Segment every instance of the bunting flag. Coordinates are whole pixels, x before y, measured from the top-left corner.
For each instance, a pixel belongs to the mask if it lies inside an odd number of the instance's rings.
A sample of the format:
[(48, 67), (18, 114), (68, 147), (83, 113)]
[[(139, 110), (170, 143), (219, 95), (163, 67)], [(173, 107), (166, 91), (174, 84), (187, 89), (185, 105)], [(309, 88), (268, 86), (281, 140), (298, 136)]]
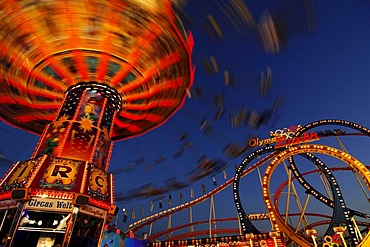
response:
[(226, 181), (227, 178), (227, 175), (226, 170), (223, 170), (223, 177)]
[(172, 197), (173, 196), (169, 195), (168, 204), (170, 206), (172, 206)]
[(159, 208), (162, 209), (163, 208), (162, 201), (162, 196), (159, 200)]
[(193, 188), (191, 188), (190, 193), (190, 197), (193, 198), (194, 198), (194, 192)]
[(203, 194), (206, 194), (206, 189), (204, 184), (202, 184), (202, 190)]
[(217, 182), (215, 178), (215, 177), (212, 178), (214, 186), (218, 187), (217, 186)]
[(141, 204), (140, 213), (142, 216), (144, 213), (144, 208), (143, 204)]
[(128, 218), (127, 213), (126, 215), (126, 211), (125, 210), (123, 217), (123, 222), (126, 223)]
[(183, 201), (183, 197), (182, 193), (179, 193), (179, 201), (182, 202)]
[(133, 205), (132, 207), (131, 216), (132, 219), (135, 219), (136, 217)]
[(151, 213), (154, 209), (154, 203), (152, 199), (150, 202), (150, 211)]

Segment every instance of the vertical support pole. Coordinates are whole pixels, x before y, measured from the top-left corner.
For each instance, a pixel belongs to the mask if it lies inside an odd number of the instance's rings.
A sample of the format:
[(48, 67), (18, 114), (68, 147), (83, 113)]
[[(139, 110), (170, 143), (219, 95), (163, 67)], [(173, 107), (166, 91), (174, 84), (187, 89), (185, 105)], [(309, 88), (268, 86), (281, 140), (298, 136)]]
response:
[(117, 226), (119, 215), (119, 211), (118, 209), (117, 215), (115, 217), (115, 225)]
[(152, 229), (153, 223), (151, 223), (149, 227), (149, 232), (148, 236), (151, 236), (152, 234)]
[[(362, 184), (357, 173), (354, 170), (354, 175), (364, 194), (369, 202), (370, 202), (370, 198), (368, 194), (366, 189), (364, 187), (363, 182)], [(336, 136), (336, 138), (341, 148), (341, 150), (347, 153), (348, 153), (348, 152), (341, 140), (340, 140), (338, 136)]]
[(339, 232), (339, 234), (341, 238), (342, 242), (344, 246), (345, 247), (347, 247), (346, 240), (345, 240), (342, 232)]
[[(168, 216), (167, 229), (171, 229), (171, 223), (172, 215), (171, 214)], [(168, 238), (171, 238), (172, 234), (172, 232), (168, 233)]]
[(238, 223), (239, 233), (241, 235), (243, 235), (242, 227), (241, 226), (239, 214), (237, 214)]
[(317, 247), (316, 237), (313, 235), (311, 236), (315, 247)]
[(10, 241), (4, 246), (8, 247), (13, 245), (13, 240), (14, 242), (16, 230), (21, 217), (22, 212), (24, 207), (24, 202), (22, 201), (20, 202), (15, 214), (14, 219), (11, 226), (9, 230), (9, 236), (11, 236), (11, 237)]
[(351, 220), (354, 225), (356, 235), (360, 241), (361, 239), (362, 241), (363, 237), (359, 228), (353, 216), (351, 219)]
[[(211, 198), (211, 202), (210, 206), (211, 210), (210, 215), (210, 222), (213, 226), (215, 231), (217, 229), (216, 224), (216, 222), (212, 222), (212, 219), (215, 220), (216, 220), (215, 211), (214, 194), (213, 196), (212, 194)], [(214, 234), (214, 237), (217, 237), (217, 234)], [(212, 217), (211, 216), (212, 214)]]
[(78, 207), (74, 207), (72, 213), (72, 217), (69, 219), (65, 234), (63, 241), (62, 247), (67, 247), (69, 246), (69, 242), (71, 238), (73, 231), (74, 226), (76, 221), (79, 210), (79, 208)]
[(291, 184), (292, 180), (291, 179), (291, 170), (287, 169), (288, 175), (288, 182), (287, 197), (286, 202), (285, 219), (285, 223), (287, 224), (289, 217), (289, 212), (290, 200)]
[(4, 214), (4, 216), (1, 222), (0, 227), (0, 231), (1, 231), (5, 220), (8, 212), (8, 210), (6, 210)]
[[(97, 246), (101, 246), (102, 241), (103, 237), (104, 229), (104, 225), (106, 224), (107, 220), (107, 212), (105, 212), (104, 217), (104, 221), (103, 219), (102, 224), (99, 237), (99, 241)], [(74, 223), (75, 225), (76, 219), (73, 224), (74, 227)], [(77, 216), (76, 217), (77, 219)]]
[[(192, 211), (192, 206), (189, 207), (190, 217), (190, 233), (192, 233), (194, 232), (194, 228), (192, 222), (193, 224)], [(194, 239), (194, 236), (191, 234), (192, 235), (192, 239)]]
[(310, 194), (307, 194), (304, 206), (301, 212), (299, 220), (297, 224), (297, 226), (295, 232), (298, 232), (301, 222), (302, 222), (302, 225), (306, 226), (308, 226), (304, 224), (305, 222), (303, 220), (305, 213), (305, 212), (307, 208), (310, 196)]
[(212, 208), (213, 200), (213, 196), (211, 196), (210, 203), (210, 207), (209, 222), (209, 238), (212, 238)]

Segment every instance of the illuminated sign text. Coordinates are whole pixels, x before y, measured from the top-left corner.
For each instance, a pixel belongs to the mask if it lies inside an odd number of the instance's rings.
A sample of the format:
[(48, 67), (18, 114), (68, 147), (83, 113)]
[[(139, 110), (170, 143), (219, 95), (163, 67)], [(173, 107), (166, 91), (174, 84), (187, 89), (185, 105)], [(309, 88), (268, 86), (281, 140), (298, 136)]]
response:
[(73, 207), (73, 205), (71, 201), (65, 200), (58, 200), (46, 198), (33, 198), (26, 203), (26, 208), (31, 209), (57, 210), (58, 211), (71, 211)]
[(279, 148), (281, 147), (295, 145), (307, 142), (315, 141), (320, 139), (316, 132), (310, 132), (309, 134), (305, 133), (302, 136), (298, 137), (294, 137), (290, 139), (286, 139), (283, 137), (277, 139), (277, 144), (273, 147), (275, 148)]

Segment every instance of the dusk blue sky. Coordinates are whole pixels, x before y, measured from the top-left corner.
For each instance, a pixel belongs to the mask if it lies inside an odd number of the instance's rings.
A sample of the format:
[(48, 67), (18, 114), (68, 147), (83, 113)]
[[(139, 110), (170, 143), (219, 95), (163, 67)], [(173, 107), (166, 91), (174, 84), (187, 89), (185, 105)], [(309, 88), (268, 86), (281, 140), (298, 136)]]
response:
[[(227, 158), (221, 150), (229, 143), (244, 143), (253, 135), (268, 139), (270, 131), (299, 124), (303, 125), (321, 119), (344, 119), (370, 128), (369, 108), (370, 48), (370, 1), (363, 0), (345, 1), (314, 1), (314, 27), (312, 32), (305, 31), (297, 32), (297, 28), (306, 28), (304, 16), (296, 13), (304, 13), (303, 8), (294, 8), (300, 4), (289, 5), (290, 1), (245, 1), (257, 23), (265, 9), (278, 13), (287, 9), (288, 21), (288, 38), (285, 46), (279, 54), (266, 53), (254, 31), (249, 30), (245, 35), (240, 34), (212, 0), (188, 1), (185, 11), (193, 22), (186, 24), (186, 28), (193, 33), (195, 43), (193, 61), (196, 66), (194, 85), (203, 89), (203, 97), (187, 99), (185, 105), (164, 125), (142, 136), (132, 139), (115, 143), (110, 166), (110, 172), (125, 167), (131, 163), (142, 158), (144, 162), (134, 166), (132, 170), (115, 175), (115, 191), (117, 195), (126, 195), (144, 185), (151, 184), (156, 187), (166, 188), (166, 180), (173, 179), (185, 183), (186, 187), (176, 191), (169, 191), (163, 194), (163, 209), (167, 208), (168, 194), (173, 197), (173, 206), (179, 204), (179, 193), (183, 193), (183, 203), (190, 200), (190, 188), (194, 189), (196, 197), (202, 195), (201, 184), (205, 185), (207, 191), (214, 189), (213, 176), (219, 185), (224, 182), (223, 169), (227, 174), (227, 180), (234, 175), (234, 164), (238, 165), (248, 153), (234, 159)], [(39, 137), (0, 122), (0, 150), (5, 157), (14, 161), (28, 159), (32, 154)], [(243, 108), (248, 108), (249, 113), (271, 108), (277, 95), (285, 97), (285, 101), (281, 108), (269, 122), (256, 129), (240, 126), (234, 129), (230, 125), (230, 116)], [(135, 220), (130, 218), (131, 208), (135, 209), (136, 219), (158, 211), (158, 196), (117, 202), (118, 206), (126, 208), (129, 216), (128, 222), (124, 225), (119, 217), (119, 226), (124, 227)], [(198, 167), (198, 161), (203, 155), (215, 159), (223, 161), (226, 166), (191, 184), (188, 175)], [(350, 153), (368, 166), (370, 159), (368, 153), (370, 142), (366, 137), (344, 137), (342, 141)], [(249, 212), (266, 212), (259, 191), (258, 174), (254, 173), (249, 180), (244, 182), (246, 197), (252, 196), (254, 202), (247, 207)], [(217, 217), (237, 217), (230, 187), (215, 197)], [(272, 89), (264, 98), (259, 95), (259, 79), (262, 72), (266, 72), (268, 66), (272, 70)], [(224, 38), (214, 41), (203, 26), (207, 21), (207, 14), (211, 14), (218, 23)], [(214, 104), (214, 94), (225, 94), (224, 109), (225, 113), (221, 119), (213, 121), (217, 108)], [(178, 139), (184, 132), (189, 134), (188, 139), (193, 145), (180, 157), (175, 159), (171, 156), (182, 147)], [(209, 74), (203, 64), (204, 58), (210, 59), (211, 55), (216, 58), (220, 72)], [(209, 216), (209, 201), (193, 210), (197, 217), (205, 219)], [(223, 70), (228, 70), (236, 79), (234, 88), (224, 86)], [(212, 122), (213, 130), (207, 137), (200, 129), (200, 123), (205, 119)], [(178, 222), (186, 223), (189, 217), (185, 213), (178, 217)], [(149, 213), (149, 202), (152, 198), (155, 202), (155, 209)], [(164, 161), (153, 167), (149, 165), (164, 156)], [(339, 147), (335, 139), (323, 142)], [(7, 170), (7, 165), (1, 165), (0, 171), (3, 175)], [(361, 203), (358, 208), (369, 212)], [(140, 215), (141, 204), (144, 206), (144, 214)], [(331, 161), (331, 165), (335, 166), (337, 161)]]

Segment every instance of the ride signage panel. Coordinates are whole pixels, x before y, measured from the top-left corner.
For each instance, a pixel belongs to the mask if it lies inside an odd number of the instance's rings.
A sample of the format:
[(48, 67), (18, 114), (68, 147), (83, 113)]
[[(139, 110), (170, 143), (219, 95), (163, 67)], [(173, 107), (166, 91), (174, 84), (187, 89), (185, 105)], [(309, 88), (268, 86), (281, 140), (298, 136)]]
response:
[(250, 147), (261, 146), (276, 143), (279, 139), (283, 138), (284, 140), (292, 138), (295, 134), (295, 132), (302, 126), (300, 125), (296, 126), (291, 126), (288, 128), (278, 129), (274, 131), (270, 131), (270, 134), (271, 138), (268, 138), (260, 140), (259, 138), (250, 139), (248, 143)]
[(68, 190), (72, 190), (75, 186), (79, 168), (82, 162), (80, 161), (76, 161), (67, 159), (63, 159), (53, 158), (50, 164), (46, 170), (43, 177), (40, 181), (40, 186), (44, 188), (58, 188)]
[(111, 187), (110, 178), (109, 174), (100, 169), (96, 167), (91, 167), (90, 170), (90, 177), (88, 185), (88, 194), (91, 196), (96, 197), (101, 200), (110, 201), (111, 193)]
[(25, 207), (26, 209), (43, 210), (53, 211), (64, 212), (68, 212), (72, 211), (73, 207), (72, 201), (70, 200), (60, 200), (49, 198), (32, 198), (32, 199), (26, 202)]
[(4, 201), (0, 201), (0, 210), (4, 210), (8, 209), (15, 208), (19, 205), (19, 202), (17, 201), (11, 200), (8, 200)]
[(105, 217), (106, 211), (103, 210), (99, 208), (88, 205), (84, 206), (82, 206), (79, 208), (79, 212), (84, 214), (89, 215), (94, 217), (103, 218)]
[(307, 133), (303, 133), (303, 136), (299, 137), (295, 137), (288, 139), (286, 139), (282, 137), (277, 139), (277, 143), (275, 146), (275, 148), (277, 148), (294, 145), (315, 141), (319, 140), (320, 139), (318, 135), (314, 132), (312, 132), (308, 134)]
[(6, 191), (13, 190), (11, 189), (17, 188), (21, 188), (25, 187), (27, 183), (33, 179), (34, 175), (38, 168), (38, 163), (43, 161), (42, 160), (42, 158), (36, 159), (15, 163), (12, 168), (8, 174), (4, 179), (0, 185), (1, 190)]
[(271, 138), (262, 139), (262, 140), (258, 138), (250, 139), (247, 144), (251, 147), (261, 146), (266, 145), (270, 145), (275, 143), (277, 144), (273, 147), (275, 148), (279, 148), (309, 142), (316, 141), (320, 139), (317, 133), (316, 132), (304, 133), (302, 136), (298, 137), (294, 137), (296, 131), (302, 126), (300, 125), (296, 126), (292, 126), (288, 128), (280, 129), (274, 131), (270, 131), (270, 134)]

